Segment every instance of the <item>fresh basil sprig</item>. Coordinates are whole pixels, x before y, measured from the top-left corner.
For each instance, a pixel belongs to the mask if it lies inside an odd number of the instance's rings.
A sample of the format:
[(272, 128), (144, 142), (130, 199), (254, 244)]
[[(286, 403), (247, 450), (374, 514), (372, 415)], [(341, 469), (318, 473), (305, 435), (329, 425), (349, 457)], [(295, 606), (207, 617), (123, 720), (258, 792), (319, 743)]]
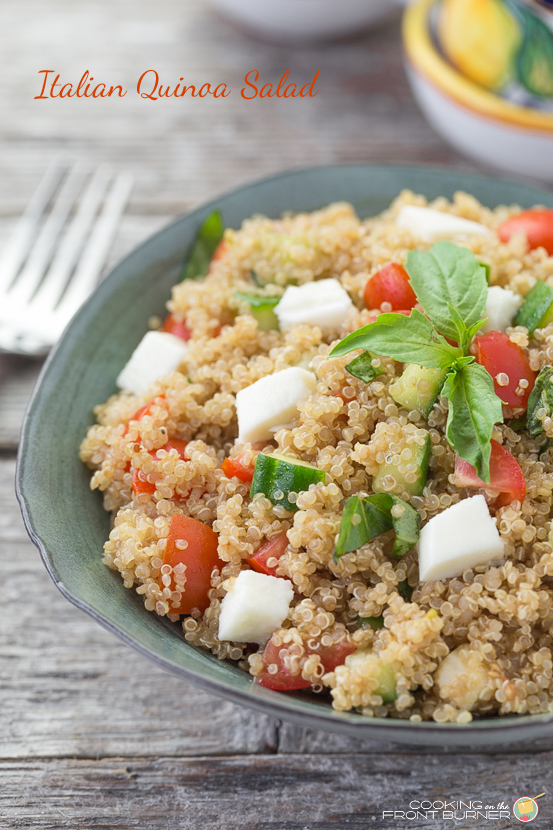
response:
[(418, 364), (430, 368), (443, 369), (447, 368), (463, 355), (462, 350), (449, 344), (436, 330), (428, 318), (416, 309), (413, 309), (409, 317), (395, 313), (381, 313), (376, 321), (346, 336), (330, 353), (330, 357), (338, 357), (360, 347), (377, 354), (391, 357), (398, 361)]
[(215, 210), (208, 215), (200, 227), (191, 248), (180, 279), (193, 279), (206, 275), (213, 255), (224, 234), (225, 228), (220, 210)]
[[(445, 436), (460, 457), (472, 464), (483, 482), (490, 483), (489, 463), (491, 450), (490, 441), (494, 425), (503, 420), (501, 399), (495, 394), (492, 378), (483, 367), (475, 363), (469, 352), (470, 342), (482, 325), (487, 295), (486, 271), (471, 251), (442, 240), (427, 252), (413, 251), (408, 254), (406, 263), (412, 286), (425, 313), (413, 309), (409, 317), (392, 313), (381, 313), (375, 322), (348, 335), (329, 353), (332, 358), (360, 348), (404, 362), (448, 371), (441, 393), (450, 402)], [(456, 342), (458, 346), (451, 345), (444, 337)]]
[(503, 420), (502, 403), (495, 393), (493, 380), (485, 368), (474, 362), (467, 363), (447, 373), (442, 390), (442, 395), (450, 400), (446, 428), (446, 436), (449, 443), (459, 456), (474, 466), (480, 478), (488, 484), (490, 480), (489, 465), (491, 450), (490, 441), (494, 425)]
[(455, 310), (467, 329), (482, 319), (487, 297), (486, 271), (470, 250), (446, 241), (440, 241), (431, 247), (428, 252), (410, 251), (407, 256), (406, 265), (412, 287), (425, 312), (441, 334), (458, 342), (458, 328), (451, 315), (451, 309)]
[[(421, 520), (417, 511), (408, 504), (392, 494), (380, 493), (363, 498), (356, 496), (346, 499), (340, 527), (339, 535), (333, 559), (337, 562), (344, 554), (358, 549), (368, 541), (393, 529), (395, 534), (392, 556), (401, 557), (415, 546), (418, 540)], [(400, 516), (394, 516), (391, 509), (398, 505), (403, 508)]]

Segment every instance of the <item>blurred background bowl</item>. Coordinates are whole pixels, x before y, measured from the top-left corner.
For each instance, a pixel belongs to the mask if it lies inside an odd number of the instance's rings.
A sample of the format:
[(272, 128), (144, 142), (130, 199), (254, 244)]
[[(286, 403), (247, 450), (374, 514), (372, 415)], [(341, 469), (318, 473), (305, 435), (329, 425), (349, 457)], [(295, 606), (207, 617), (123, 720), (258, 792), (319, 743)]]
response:
[[(403, 22), (403, 36), (407, 74), (415, 97), (432, 126), (457, 149), (468, 156), (500, 169), (553, 182), (553, 37), (549, 32), (546, 22), (538, 23), (540, 44), (536, 46), (519, 24), (518, 14), (527, 16), (531, 27), (537, 18), (527, 6), (495, 0), (477, 3), (473, 0), (417, 0), (406, 10)], [(530, 91), (530, 80), (521, 76), (529, 62), (538, 58), (546, 86), (543, 97)], [(542, 45), (551, 52), (538, 56), (536, 50)], [(453, 13), (444, 23), (444, 9)]]
[(211, 4), (227, 18), (249, 32), (262, 38), (279, 42), (303, 42), (325, 40), (342, 37), (363, 31), (383, 18), (395, 8), (395, 4), (390, 0), (348, 0), (344, 3), (340, 3), (335, 0), (210, 0)]

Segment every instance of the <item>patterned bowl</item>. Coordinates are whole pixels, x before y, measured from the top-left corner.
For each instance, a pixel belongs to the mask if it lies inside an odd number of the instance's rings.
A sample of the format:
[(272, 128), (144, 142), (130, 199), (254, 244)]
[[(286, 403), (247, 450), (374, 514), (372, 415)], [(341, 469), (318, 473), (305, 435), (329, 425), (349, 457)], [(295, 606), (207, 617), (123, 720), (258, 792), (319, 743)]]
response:
[(403, 36), (407, 74), (418, 103), (434, 128), (459, 151), (494, 167), (546, 181), (553, 182), (553, 32), (548, 25), (553, 19), (553, 12), (535, 4), (528, 6), (520, 0), (416, 0), (404, 13)]
[(271, 715), (308, 726), (359, 736), (424, 745), (484, 745), (527, 740), (553, 732), (553, 714), (477, 720), (467, 725), (369, 719), (353, 712), (335, 712), (325, 698), (305, 693), (277, 693), (254, 684), (248, 674), (183, 640), (182, 627), (145, 610), (142, 599), (133, 591), (125, 589), (119, 576), (101, 563), (102, 546), (109, 534), (109, 519), (99, 494), (89, 489), (90, 473), (78, 459), (78, 447), (92, 419), (92, 407), (115, 392), (115, 378), (133, 350), (138, 333), (147, 331), (150, 316), (162, 314), (186, 252), (202, 220), (216, 207), (221, 209), (227, 227), (239, 227), (243, 219), (259, 212), (275, 218), (285, 211), (311, 211), (338, 199), (351, 202), (362, 218), (382, 211), (404, 187), (433, 199), (441, 195), (451, 198), (456, 190), (466, 189), (488, 206), (516, 202), (527, 208), (538, 202), (553, 208), (553, 194), (537, 187), (468, 173), (420, 167), (345, 165), (291, 172), (238, 189), (180, 219), (146, 241), (115, 268), (76, 315), (48, 359), (30, 401), (23, 426), (17, 470), (17, 490), (25, 524), (55, 584), (68, 599), (133, 648), (162, 667), (217, 694)]

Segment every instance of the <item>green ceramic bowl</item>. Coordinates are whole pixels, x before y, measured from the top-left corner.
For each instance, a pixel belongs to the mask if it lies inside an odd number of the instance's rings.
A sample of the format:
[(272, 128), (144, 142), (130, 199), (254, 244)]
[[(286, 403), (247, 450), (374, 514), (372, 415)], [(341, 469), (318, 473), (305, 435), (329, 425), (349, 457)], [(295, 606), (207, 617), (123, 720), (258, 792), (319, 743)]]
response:
[(309, 695), (277, 693), (254, 685), (247, 674), (184, 642), (180, 627), (144, 610), (141, 598), (124, 587), (118, 575), (105, 567), (101, 560), (102, 545), (109, 533), (109, 518), (102, 508), (100, 495), (89, 490), (89, 471), (78, 461), (78, 447), (92, 419), (92, 408), (115, 391), (115, 378), (148, 326), (149, 316), (162, 313), (179, 269), (200, 222), (214, 207), (221, 208), (226, 225), (235, 228), (254, 212), (276, 217), (284, 211), (312, 210), (337, 200), (351, 201), (362, 218), (380, 212), (404, 187), (432, 198), (442, 195), (451, 197), (457, 189), (467, 190), (488, 206), (515, 202), (527, 207), (539, 203), (553, 207), (553, 194), (537, 187), (468, 173), (421, 167), (343, 165), (290, 172), (234, 191), (174, 222), (131, 253), (109, 275), (68, 326), (64, 336), (47, 361), (30, 402), (23, 427), (17, 474), (18, 495), (27, 529), (57, 587), (72, 602), (136, 650), (159, 665), (207, 690), (276, 717), (292, 720), (306, 726), (385, 740), (432, 745), (485, 745), (532, 738), (553, 732), (553, 715), (484, 719), (465, 726), (369, 719), (354, 713), (336, 713), (327, 701)]

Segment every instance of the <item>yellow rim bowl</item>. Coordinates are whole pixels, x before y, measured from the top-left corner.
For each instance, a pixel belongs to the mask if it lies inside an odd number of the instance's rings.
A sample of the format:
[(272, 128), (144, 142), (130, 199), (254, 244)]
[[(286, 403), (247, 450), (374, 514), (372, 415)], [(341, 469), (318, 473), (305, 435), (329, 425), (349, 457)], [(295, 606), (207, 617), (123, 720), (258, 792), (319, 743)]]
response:
[(553, 116), (545, 112), (522, 107), (512, 103), (479, 86), (462, 75), (439, 54), (432, 42), (429, 26), (429, 16), (437, 0), (416, 0), (405, 12), (402, 25), (404, 47), (408, 64), (415, 73), (422, 75), (435, 87), (462, 106), (481, 116), (521, 129), (553, 134)]

